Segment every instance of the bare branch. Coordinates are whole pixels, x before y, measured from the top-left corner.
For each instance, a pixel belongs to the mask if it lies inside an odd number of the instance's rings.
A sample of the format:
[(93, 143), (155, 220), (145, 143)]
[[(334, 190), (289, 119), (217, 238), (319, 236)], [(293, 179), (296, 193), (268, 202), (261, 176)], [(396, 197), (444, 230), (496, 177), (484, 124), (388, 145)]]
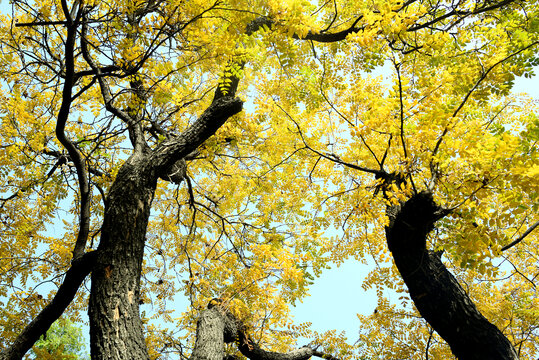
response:
[[(74, 59), (76, 36), (78, 24), (70, 21), (67, 27), (67, 35), (65, 43), (65, 79), (62, 94), (62, 103), (57, 117), (56, 130), (56, 136), (59, 141), (66, 149), (76, 168), (78, 178), (80, 198), (79, 230), (73, 253), (73, 260), (81, 257), (84, 253), (89, 232), (90, 214), (90, 189), (87, 171), (84, 162), (82, 155), (78, 149), (65, 134), (65, 128), (69, 115), (72, 102), (73, 101), (72, 92), (75, 82), (75, 57)], [(61, 1), (65, 12), (66, 10), (65, 1)], [(70, 16), (66, 11), (65, 15), (69, 20)]]
[(337, 155), (333, 154), (325, 154), (309, 146), (306, 141), (299, 125), (288, 113), (287, 111), (282, 108), (279, 104), (275, 103), (275, 105), (281, 109), (290, 120), (294, 123), (303, 142), (305, 147), (306, 148), (321, 157), (331, 161), (353, 169), (373, 174), (377, 175), (385, 173), (383, 170), (377, 170), (363, 167), (350, 163), (344, 161), (340, 159)]
[(484, 71), (471, 89), (466, 94), (463, 99), (454, 111), (443, 131), (436, 143), (431, 155), (431, 161), (429, 165), (432, 176), (431, 184), (430, 184), (428, 189), (432, 191), (436, 184), (438, 176), (438, 166), (434, 159), (445, 137), (449, 130), (450, 125), (452, 121), (459, 113), (465, 105), (471, 96), (479, 86), (487, 77), (490, 72), (496, 67), (513, 57), (539, 44), (539, 41), (535, 41), (502, 59), (492, 65), (486, 70)]

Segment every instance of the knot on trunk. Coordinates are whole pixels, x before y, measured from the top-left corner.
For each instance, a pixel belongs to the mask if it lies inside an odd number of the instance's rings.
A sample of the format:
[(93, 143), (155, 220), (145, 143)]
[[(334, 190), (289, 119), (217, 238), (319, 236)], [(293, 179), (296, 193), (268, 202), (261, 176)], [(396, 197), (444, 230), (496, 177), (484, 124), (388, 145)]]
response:
[(163, 180), (171, 182), (175, 184), (180, 184), (186, 177), (186, 172), (187, 168), (185, 159), (181, 159), (176, 161), (173, 165), (161, 174), (158, 176)]

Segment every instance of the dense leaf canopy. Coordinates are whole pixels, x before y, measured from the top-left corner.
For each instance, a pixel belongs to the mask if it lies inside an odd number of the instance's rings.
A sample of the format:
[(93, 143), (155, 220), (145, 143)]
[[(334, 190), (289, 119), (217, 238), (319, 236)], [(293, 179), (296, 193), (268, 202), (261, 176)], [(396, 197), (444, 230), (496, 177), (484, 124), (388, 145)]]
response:
[[(415, 309), (386, 244), (387, 207), (405, 201), (418, 191), (430, 191), (438, 205), (451, 211), (428, 236), (428, 249), (443, 251), (443, 259), (487, 319), (501, 329), (523, 359), (539, 355), (538, 239), (539, 203), (539, 120), (536, 100), (511, 92), (516, 76), (532, 77), (539, 60), (539, 5), (537, 1), (440, 1), (420, 0), (320, 1), (292, 0), (182, 1), (138, 0), (108, 1), (12, 0), (1, 18), (0, 39), (0, 304), (0, 345), (5, 348), (53, 297), (73, 259), (98, 248), (109, 191), (127, 158), (164, 150), (184, 133), (220, 97), (239, 96), (244, 110), (230, 118), (203, 145), (181, 157), (156, 185), (144, 247), (140, 304), (146, 342), (151, 358), (190, 356), (196, 319), (212, 298), (222, 298), (227, 309), (244, 322), (259, 345), (278, 352), (292, 349), (298, 336), (306, 337), (340, 359), (353, 358), (451, 358), (450, 349)], [(362, 285), (350, 278), (349, 285), (376, 289), (379, 305), (372, 316), (360, 316), (360, 340), (347, 342), (337, 332), (317, 333), (306, 324), (294, 324), (289, 307), (307, 295), (309, 287), (327, 266), (351, 258), (375, 264)], [(89, 285), (80, 289), (66, 312), (76, 322), (87, 309)], [(186, 296), (191, 307), (178, 310), (174, 300)], [(388, 291), (400, 293), (399, 303), (388, 301)]]

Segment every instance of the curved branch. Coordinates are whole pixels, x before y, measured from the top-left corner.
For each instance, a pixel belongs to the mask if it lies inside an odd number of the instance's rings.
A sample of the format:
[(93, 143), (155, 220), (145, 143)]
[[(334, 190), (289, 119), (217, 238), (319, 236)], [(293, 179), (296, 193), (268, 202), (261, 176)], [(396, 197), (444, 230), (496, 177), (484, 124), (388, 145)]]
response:
[(539, 226), (539, 221), (538, 221), (531, 226), (519, 237), (513, 241), (509, 244), (501, 248), (501, 251), (503, 251), (507, 250), (516, 245), (519, 243), (530, 234), (533, 230)]
[(84, 280), (91, 271), (96, 260), (98, 252), (94, 251), (84, 254), (83, 256), (73, 260), (71, 267), (66, 273), (64, 280), (53, 299), (26, 327), (18, 336), (10, 347), (3, 350), (0, 356), (0, 360), (18, 360), (22, 358), (27, 351), (31, 348), (41, 335), (45, 334), (54, 321), (58, 319), (73, 300), (80, 286)]
[(441, 261), (440, 255), (426, 248), (427, 235), (433, 230), (435, 222), (448, 214), (449, 210), (441, 209), (434, 201), (431, 193), (424, 192), (416, 194), (402, 205), (389, 206), (386, 212), (390, 221), (386, 229), (387, 243), (399, 271), (420, 314), (449, 345), (454, 355), (459, 359), (482, 360), (517, 360), (517, 355), (511, 343), (496, 326), (491, 323), (481, 314), (465, 291)]
[(56, 136), (59, 141), (66, 149), (76, 168), (78, 179), (80, 195), (80, 207), (79, 230), (73, 252), (73, 259), (76, 260), (84, 254), (85, 248), (89, 233), (90, 213), (90, 189), (87, 171), (85, 167), (84, 160), (81, 153), (77, 148), (65, 134), (65, 128), (69, 115), (72, 102), (72, 92), (75, 82), (75, 60), (74, 56), (75, 48), (76, 34), (78, 25), (77, 21), (73, 22), (71, 16), (67, 10), (67, 5), (62, 1), (66, 18), (68, 19), (67, 30), (67, 35), (65, 43), (65, 79), (62, 94), (62, 103), (57, 117), (56, 130)]

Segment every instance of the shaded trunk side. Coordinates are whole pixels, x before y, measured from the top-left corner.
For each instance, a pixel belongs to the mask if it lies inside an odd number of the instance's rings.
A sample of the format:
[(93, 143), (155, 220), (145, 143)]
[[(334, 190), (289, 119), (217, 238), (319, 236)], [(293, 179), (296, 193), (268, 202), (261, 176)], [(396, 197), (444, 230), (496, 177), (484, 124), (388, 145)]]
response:
[(390, 223), (386, 230), (387, 243), (399, 271), (420, 314), (449, 345), (452, 351), (458, 359), (475, 360), (517, 359), (517, 355), (512, 345), (496, 326), (490, 323), (478, 310), (464, 290), (442, 262), (439, 255), (426, 249), (426, 236), (434, 227), (434, 223), (448, 213), (437, 206), (430, 193), (423, 192), (415, 195), (401, 206), (390, 206), (387, 211)]
[(156, 185), (156, 176), (142, 172), (143, 167), (132, 162), (123, 166), (108, 196), (100, 243), (98, 248), (99, 256), (92, 274), (92, 282), (89, 309), (91, 353), (93, 359), (140, 360), (149, 358), (142, 330), (143, 328), (139, 313), (140, 287), (140, 280), (146, 233), (152, 200)]

